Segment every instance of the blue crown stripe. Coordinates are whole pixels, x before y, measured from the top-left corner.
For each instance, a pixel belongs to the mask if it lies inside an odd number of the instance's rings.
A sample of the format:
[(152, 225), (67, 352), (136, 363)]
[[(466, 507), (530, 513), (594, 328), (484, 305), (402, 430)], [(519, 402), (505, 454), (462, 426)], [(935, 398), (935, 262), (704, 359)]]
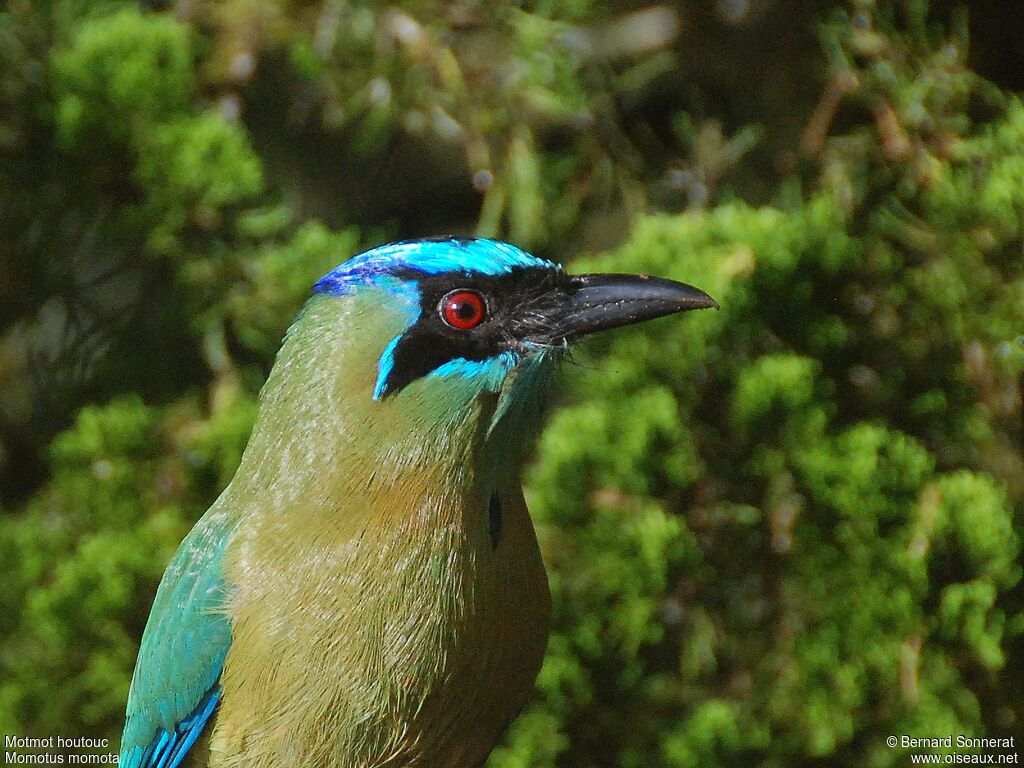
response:
[(512, 245), (482, 238), (472, 239), (451, 238), (432, 240), (410, 241), (382, 246), (353, 257), (319, 279), (313, 286), (313, 292), (335, 295), (344, 295), (357, 288), (375, 284), (382, 278), (393, 277), (406, 271), (429, 275), (460, 273), (468, 275), (499, 276), (508, 274), (517, 269), (558, 269), (558, 264), (532, 255)]

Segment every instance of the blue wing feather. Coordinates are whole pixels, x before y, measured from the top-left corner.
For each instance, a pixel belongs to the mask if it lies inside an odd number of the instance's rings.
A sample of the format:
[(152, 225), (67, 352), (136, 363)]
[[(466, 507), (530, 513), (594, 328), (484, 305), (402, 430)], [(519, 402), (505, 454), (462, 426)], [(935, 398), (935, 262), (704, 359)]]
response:
[(172, 734), (161, 728), (147, 747), (136, 746), (126, 753), (122, 753), (121, 762), (131, 768), (178, 768), (190, 749), (199, 737), (219, 703), (221, 691), (219, 685), (207, 693), (193, 712), (178, 725)]
[(143, 637), (128, 699), (127, 714), (119, 762), (128, 768), (177, 768), (210, 722), (222, 694), (218, 682), (231, 639), (222, 569), (223, 554), (234, 528), (234, 520), (215, 504), (185, 539), (166, 570), (157, 593)]

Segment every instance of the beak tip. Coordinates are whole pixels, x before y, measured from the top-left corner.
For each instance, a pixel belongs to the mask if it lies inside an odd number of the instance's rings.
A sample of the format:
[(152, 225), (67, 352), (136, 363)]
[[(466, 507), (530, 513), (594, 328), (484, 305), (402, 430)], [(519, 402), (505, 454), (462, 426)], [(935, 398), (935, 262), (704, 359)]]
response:
[(648, 284), (662, 284), (671, 283), (672, 287), (683, 290), (681, 310), (704, 309), (721, 309), (720, 304), (712, 297), (703, 291), (689, 284), (672, 281), (668, 281), (663, 278), (655, 277), (649, 274), (637, 274), (633, 276), (639, 281)]
[(690, 310), (693, 309), (711, 309), (718, 310), (722, 307), (713, 297), (691, 286), (685, 286), (691, 292), (684, 298), (684, 309)]

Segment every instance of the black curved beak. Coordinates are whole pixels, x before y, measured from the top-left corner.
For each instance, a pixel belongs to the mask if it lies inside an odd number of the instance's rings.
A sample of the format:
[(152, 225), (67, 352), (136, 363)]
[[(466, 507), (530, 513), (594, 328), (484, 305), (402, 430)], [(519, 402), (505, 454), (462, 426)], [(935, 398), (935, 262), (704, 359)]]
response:
[(718, 303), (704, 292), (688, 284), (646, 275), (614, 274), (571, 275), (567, 295), (558, 305), (550, 307), (545, 314), (545, 329), (549, 338), (570, 340), (596, 332), (640, 322), (693, 309), (718, 308)]

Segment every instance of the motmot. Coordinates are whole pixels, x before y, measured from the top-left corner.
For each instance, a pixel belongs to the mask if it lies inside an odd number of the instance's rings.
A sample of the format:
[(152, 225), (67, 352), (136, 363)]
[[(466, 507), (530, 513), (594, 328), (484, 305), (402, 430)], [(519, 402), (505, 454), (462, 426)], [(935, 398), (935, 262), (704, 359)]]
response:
[(130, 768), (209, 766), (216, 768), (471, 768), (481, 765), (529, 697), (546, 648), (551, 606), (546, 573), (520, 485), (521, 465), (539, 427), (541, 407), (552, 371), (574, 341), (590, 333), (718, 304), (692, 285), (641, 275), (567, 273), (559, 264), (489, 239), (446, 237), (385, 245), (353, 257), (322, 277), (288, 332), (261, 393), (255, 425), (234, 478), (181, 544), (161, 580), (142, 639), (130, 689), (119, 763)]

